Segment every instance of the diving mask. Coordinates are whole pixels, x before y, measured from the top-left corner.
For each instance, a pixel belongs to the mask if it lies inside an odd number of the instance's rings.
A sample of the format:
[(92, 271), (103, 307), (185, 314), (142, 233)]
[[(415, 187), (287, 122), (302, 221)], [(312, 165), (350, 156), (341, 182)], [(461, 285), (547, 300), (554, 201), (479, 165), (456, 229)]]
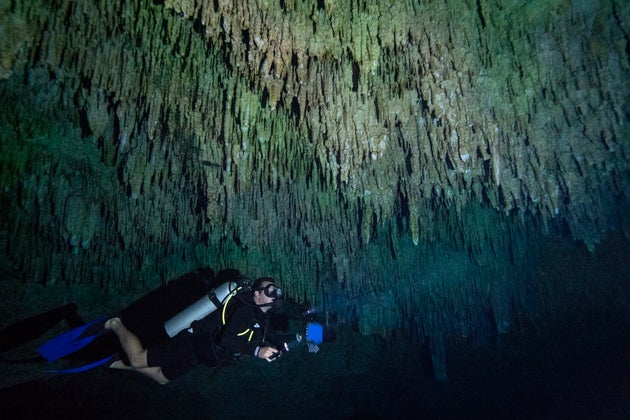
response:
[(267, 297), (271, 298), (280, 299), (282, 295), (282, 290), (272, 283), (270, 283), (265, 286), (258, 289), (259, 290), (263, 291), (263, 292)]

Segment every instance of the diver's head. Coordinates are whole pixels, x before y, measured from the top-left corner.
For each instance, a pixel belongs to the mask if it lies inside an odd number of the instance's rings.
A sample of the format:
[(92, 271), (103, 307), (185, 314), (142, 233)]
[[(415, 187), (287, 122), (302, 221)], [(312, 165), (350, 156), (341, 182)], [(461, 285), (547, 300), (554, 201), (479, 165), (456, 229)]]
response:
[(269, 277), (261, 277), (254, 282), (251, 288), (253, 292), (253, 296), (254, 302), (263, 312), (267, 312), (281, 296), (281, 290), (276, 286), (273, 278)]

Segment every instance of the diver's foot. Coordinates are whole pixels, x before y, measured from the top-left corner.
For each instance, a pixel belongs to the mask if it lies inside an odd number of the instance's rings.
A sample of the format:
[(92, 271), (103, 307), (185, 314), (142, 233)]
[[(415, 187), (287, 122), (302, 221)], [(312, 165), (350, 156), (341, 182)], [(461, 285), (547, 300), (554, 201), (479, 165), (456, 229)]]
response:
[(116, 332), (122, 324), (120, 318), (116, 317), (112, 318), (105, 322), (104, 327), (105, 329), (112, 330)]
[(117, 360), (109, 365), (109, 368), (114, 369), (130, 370), (133, 369), (131, 366), (124, 364), (121, 360)]

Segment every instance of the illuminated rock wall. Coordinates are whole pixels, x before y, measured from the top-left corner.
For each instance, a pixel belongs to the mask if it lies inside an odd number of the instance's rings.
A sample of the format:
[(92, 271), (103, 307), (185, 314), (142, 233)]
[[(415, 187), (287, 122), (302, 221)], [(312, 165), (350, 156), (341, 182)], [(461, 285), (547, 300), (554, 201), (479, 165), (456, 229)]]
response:
[(357, 319), (361, 332), (385, 334), (402, 324), (430, 336), (447, 335), (487, 334), (488, 310), (500, 332), (508, 328), (515, 311), (525, 311), (532, 301), (529, 290), (537, 280), (535, 272), (524, 270), (540, 250), (530, 244), (542, 235), (563, 233), (593, 249), (609, 230), (628, 233), (627, 207), (629, 135), (628, 126), (628, 41), (630, 9), (627, 2), (532, 1), (528, 2), (468, 1), (234, 1), (97, 2), (64, 0), (16, 1), (0, 6), (1, 185), (3, 259), (29, 281), (100, 283), (108, 287), (151, 286), (199, 266), (235, 267), (252, 276), (275, 275), (298, 300), (304, 297)]

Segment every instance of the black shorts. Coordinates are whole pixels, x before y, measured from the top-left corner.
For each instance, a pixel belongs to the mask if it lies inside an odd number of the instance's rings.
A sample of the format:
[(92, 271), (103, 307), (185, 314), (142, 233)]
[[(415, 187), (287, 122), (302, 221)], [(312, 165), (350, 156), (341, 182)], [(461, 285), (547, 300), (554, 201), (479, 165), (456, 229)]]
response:
[(196, 353), (191, 339), (191, 335), (187, 331), (183, 331), (165, 343), (161, 343), (148, 349), (147, 354), (147, 362), (149, 367), (161, 367), (163, 375), (168, 379), (172, 380), (191, 370), (201, 362)]

